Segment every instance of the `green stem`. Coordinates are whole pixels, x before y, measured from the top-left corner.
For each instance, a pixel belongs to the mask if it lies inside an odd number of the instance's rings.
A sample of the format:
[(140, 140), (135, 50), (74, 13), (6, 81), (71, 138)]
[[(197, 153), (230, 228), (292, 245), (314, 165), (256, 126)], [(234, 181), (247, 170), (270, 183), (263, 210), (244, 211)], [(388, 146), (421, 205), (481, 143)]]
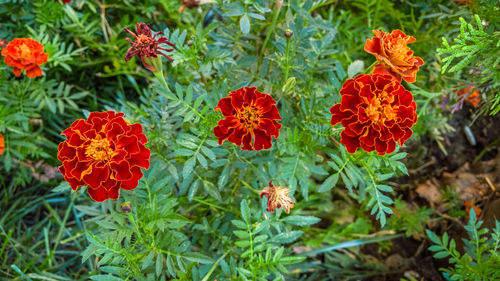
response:
[(169, 87), (168, 86), (168, 85), (163, 74), (163, 71), (156, 71), (158, 72), (154, 72), (155, 77), (157, 78), (160, 83), (164, 88), (166, 90), (170, 92), (171, 92)]
[(372, 72), (373, 68), (378, 64), (381, 62), (378, 61), (373, 62), (367, 69), (366, 67), (366, 69), (364, 73), (364, 74), (368, 74)]
[(260, 51), (260, 55), (258, 63), (258, 69), (257, 73), (259, 73), (262, 61), (264, 57), (264, 51), (271, 36), (273, 32), (277, 22), (278, 17), (279, 19), (280, 10), (282, 9), (278, 9), (276, 10), (275, 10), (271, 24), (267, 30), (266, 36), (264, 41), (261, 47)]
[(289, 57), (290, 43), (290, 39), (287, 39), (286, 42), (286, 47), (285, 62), (284, 79), (283, 83), (287, 83), (285, 82), (288, 80), (289, 72), (289, 67), (290, 69), (289, 62)]
[(255, 193), (260, 194), (260, 191), (255, 189), (249, 185), (246, 181), (242, 181), (240, 182), (248, 188)]

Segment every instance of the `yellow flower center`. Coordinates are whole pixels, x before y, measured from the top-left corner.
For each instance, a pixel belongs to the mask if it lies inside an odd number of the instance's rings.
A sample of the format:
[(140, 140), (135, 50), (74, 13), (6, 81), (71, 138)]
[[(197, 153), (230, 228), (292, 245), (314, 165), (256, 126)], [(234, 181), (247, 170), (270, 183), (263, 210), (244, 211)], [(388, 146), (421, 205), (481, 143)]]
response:
[(378, 123), (383, 123), (395, 119), (397, 115), (394, 109), (391, 105), (393, 101), (393, 97), (389, 96), (385, 91), (376, 96), (369, 102), (367, 107), (365, 110), (367, 115), (373, 122)]
[(249, 129), (253, 129), (259, 124), (259, 120), (261, 116), (257, 111), (257, 108), (254, 106), (244, 106), (241, 110), (236, 113), (236, 118), (238, 118), (240, 122), (245, 128)]
[(86, 156), (96, 161), (108, 161), (112, 159), (117, 153), (112, 149), (108, 140), (106, 139), (92, 139), (90, 144), (87, 145), (85, 153)]
[(391, 61), (397, 65), (405, 64), (407, 60), (407, 54), (410, 50), (405, 40), (399, 39), (401, 40), (393, 40), (393, 41), (389, 43), (389, 50), (391, 50), (391, 52), (392, 56), (390, 57)]
[(21, 56), (26, 59), (28, 59), (32, 57), (32, 52), (30, 48), (25, 44), (21, 44), (18, 48), (18, 49), (21, 53)]

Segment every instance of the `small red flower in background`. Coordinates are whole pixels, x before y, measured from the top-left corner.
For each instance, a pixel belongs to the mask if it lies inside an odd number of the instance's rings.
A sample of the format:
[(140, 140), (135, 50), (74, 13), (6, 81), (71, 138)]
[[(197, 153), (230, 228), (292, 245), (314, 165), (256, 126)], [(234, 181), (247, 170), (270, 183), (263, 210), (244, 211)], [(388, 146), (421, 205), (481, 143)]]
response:
[(459, 5), (472, 5), (474, 2), (474, 0), (454, 0), (455, 3)]
[(465, 97), (465, 101), (469, 103), (475, 107), (477, 107), (477, 106), (481, 100), (479, 91), (475, 89), (474, 85), (469, 87), (463, 88), (457, 91), (456, 92), (456, 93), (461, 101)]
[(139, 180), (143, 175), (140, 168), (149, 169), (150, 150), (144, 146), (147, 141), (140, 124), (128, 124), (123, 117), (124, 113), (116, 113), (112, 111), (105, 112), (92, 112), (87, 120), (81, 119), (74, 121), (72, 125), (61, 133), (68, 139), (59, 144), (57, 157), (63, 164), (58, 168), (74, 191), (83, 186), (88, 185), (88, 192), (92, 199), (99, 202), (109, 199), (117, 199), (119, 195), (119, 189), (131, 190), (136, 188)]
[(281, 207), (285, 208), (286, 212), (289, 213), (291, 208), (294, 206), (294, 201), (290, 197), (288, 188), (284, 187), (277, 187), (272, 184), (272, 181), (269, 181), (269, 186), (264, 188), (261, 192), (260, 196), (264, 198), (264, 196), (268, 198), (267, 207), (267, 212), (273, 212), (277, 209), (281, 208)]
[(25, 70), (26, 74), (29, 78), (33, 78), (37, 76), (42, 76), (42, 70), (39, 66), (46, 62), (49, 56), (47, 53), (44, 53), (44, 46), (39, 42), (29, 38), (16, 38), (8, 43), (1, 53), (5, 57), (4, 61), (8, 66), (12, 66), (14, 75), (18, 78), (21, 74), (21, 70)]
[(222, 98), (219, 102), (215, 110), (220, 111), (226, 118), (219, 120), (218, 125), (213, 130), (221, 145), (226, 140), (239, 146), (242, 145), (242, 150), (254, 150), (269, 149), (272, 145), (271, 141), (272, 137), (278, 138), (281, 125), (274, 120), (282, 120), (276, 106), (276, 102), (270, 95), (257, 91), (255, 87), (244, 87), (230, 93), (229, 97)]
[(407, 139), (411, 137), (412, 133), (411, 127), (417, 122), (416, 106), (412, 94), (408, 91), (398, 82), (386, 75), (374, 74), (367, 75), (361, 74), (354, 78), (347, 80), (340, 91), (341, 97), (341, 103), (333, 106), (330, 110), (332, 115), (331, 124), (343, 123), (344, 129), (341, 134), (341, 143), (345, 145), (348, 152), (353, 153), (359, 148), (368, 151), (376, 150), (379, 155), (394, 152), (397, 142), (402, 146)]
[(125, 28), (124, 31), (130, 33), (134, 38), (134, 42), (128, 38), (125, 39), (133, 45), (128, 49), (125, 57), (125, 61), (130, 60), (133, 56), (137, 55), (145, 67), (155, 73), (156, 69), (151, 63), (150, 58), (156, 58), (160, 55), (162, 55), (172, 62), (174, 60), (164, 52), (170, 52), (174, 50), (174, 48), (166, 49), (157, 45), (162, 44), (166, 44), (175, 48), (175, 44), (169, 42), (167, 38), (162, 36), (157, 40), (154, 38), (158, 35), (163, 35), (163, 32), (157, 32), (153, 35), (148, 25), (144, 23), (137, 23), (136, 27), (137, 31), (137, 34)]
[(420, 57), (413, 56), (413, 51), (406, 44), (415, 42), (415, 38), (404, 34), (401, 30), (394, 30), (390, 34), (383, 31), (373, 30), (375, 36), (370, 39), (367, 39), (364, 49), (367, 52), (375, 55), (377, 60), (381, 62), (380, 64), (376, 65), (373, 71), (374, 74), (383, 74), (390, 75), (400, 82), (402, 79), (409, 83), (415, 82), (416, 78), (416, 74), (424, 62)]
[(482, 211), (480, 208), (474, 205), (474, 199), (469, 200), (471, 201), (467, 201), (463, 203), (464, 207), (465, 207), (466, 215), (466, 219), (469, 219), (469, 215), (471, 207), (473, 209), (476, 216), (476, 219), (479, 219), (479, 217)]
[(4, 139), (3, 135), (0, 132), (0, 155), (2, 155), (5, 150), (5, 146)]
[[(69, 3), (73, 0), (60, 0), (65, 4)], [(59, 2), (59, 0), (55, 0), (53, 1)]]

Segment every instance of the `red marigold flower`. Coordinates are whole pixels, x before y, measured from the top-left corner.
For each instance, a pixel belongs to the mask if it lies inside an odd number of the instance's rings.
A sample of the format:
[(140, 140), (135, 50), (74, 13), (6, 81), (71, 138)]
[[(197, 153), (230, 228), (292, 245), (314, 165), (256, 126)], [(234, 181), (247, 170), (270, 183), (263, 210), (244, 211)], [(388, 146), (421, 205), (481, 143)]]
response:
[(72, 125), (61, 133), (68, 139), (59, 144), (57, 157), (62, 163), (59, 170), (74, 191), (83, 186), (88, 185), (87, 191), (93, 200), (101, 202), (107, 199), (118, 199), (120, 189), (131, 190), (136, 188), (139, 180), (143, 175), (140, 168), (149, 169), (150, 150), (143, 145), (148, 142), (141, 125), (137, 123), (129, 125), (123, 118), (124, 114), (111, 111), (105, 112), (92, 112), (87, 120), (81, 119), (74, 121)]
[(332, 115), (331, 124), (335, 125), (340, 122), (344, 128), (341, 134), (341, 143), (345, 145), (349, 153), (353, 153), (360, 147), (366, 151), (376, 150), (379, 155), (394, 152), (396, 141), (402, 146), (407, 139), (411, 137), (412, 133), (411, 127), (417, 122), (416, 106), (412, 94), (408, 91), (397, 81), (386, 75), (374, 74), (367, 75), (361, 74), (354, 78), (347, 80), (340, 91), (341, 97), (341, 103), (333, 106), (330, 110)]
[(33, 78), (37, 76), (42, 76), (42, 70), (39, 66), (46, 62), (49, 56), (47, 53), (44, 53), (44, 46), (39, 42), (29, 38), (16, 38), (8, 43), (8, 45), (2, 50), (1, 54), (5, 57), (4, 61), (8, 66), (12, 66), (14, 75), (18, 77), (21, 75), (21, 70), (25, 70), (26, 74), (29, 78)]
[(175, 48), (175, 44), (168, 41), (168, 38), (162, 36), (157, 40), (154, 38), (158, 35), (163, 35), (163, 32), (157, 32), (153, 35), (148, 25), (144, 23), (137, 23), (136, 27), (137, 31), (137, 34), (125, 28), (124, 31), (128, 32), (134, 37), (134, 41), (132, 41), (128, 38), (125, 39), (133, 45), (128, 49), (125, 57), (125, 61), (130, 60), (133, 56), (137, 55), (145, 67), (153, 72), (157, 72), (156, 68), (150, 58), (158, 59), (158, 55), (162, 55), (172, 62), (174, 60), (164, 52), (170, 52), (174, 50), (174, 48), (166, 49), (157, 45), (162, 44), (166, 44)]
[(393, 30), (390, 34), (383, 31), (373, 30), (375, 36), (370, 39), (367, 39), (364, 49), (367, 52), (375, 55), (377, 60), (382, 62), (376, 66), (373, 71), (374, 74), (385, 74), (390, 75), (400, 82), (402, 79), (409, 83), (415, 82), (416, 78), (416, 74), (424, 62), (421, 58), (413, 55), (413, 51), (406, 44), (415, 42), (415, 38), (404, 34), (401, 30)]
[(2, 134), (0, 132), (0, 155), (3, 154), (3, 153), (5, 150), (4, 138)]
[(221, 145), (226, 140), (239, 146), (242, 145), (242, 150), (254, 150), (269, 149), (272, 145), (271, 141), (272, 137), (278, 138), (281, 125), (274, 120), (282, 120), (276, 106), (276, 102), (270, 95), (257, 91), (255, 87), (244, 87), (230, 93), (229, 97), (222, 98), (219, 102), (215, 110), (220, 111), (226, 118), (219, 120), (218, 125), (213, 130)]
[(261, 192), (260, 196), (264, 198), (264, 196), (268, 198), (267, 207), (267, 212), (273, 212), (277, 209), (284, 207), (287, 213), (289, 213), (291, 208), (294, 206), (294, 201), (290, 197), (288, 188), (284, 187), (277, 187), (272, 184), (272, 181), (269, 181), (269, 186), (264, 188)]

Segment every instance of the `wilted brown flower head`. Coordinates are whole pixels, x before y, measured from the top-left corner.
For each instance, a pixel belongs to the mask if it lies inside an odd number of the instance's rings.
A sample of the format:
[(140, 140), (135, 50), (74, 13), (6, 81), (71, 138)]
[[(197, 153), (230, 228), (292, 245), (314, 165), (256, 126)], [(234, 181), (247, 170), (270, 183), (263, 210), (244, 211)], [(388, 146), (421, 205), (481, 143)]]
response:
[(261, 198), (265, 196), (268, 198), (267, 207), (267, 212), (272, 212), (282, 207), (285, 208), (286, 212), (289, 213), (291, 208), (295, 205), (293, 199), (289, 195), (289, 189), (286, 187), (277, 187), (272, 184), (272, 181), (269, 181), (269, 186), (264, 188), (261, 192)]
[(144, 23), (137, 23), (136, 30), (137, 28), (137, 34), (125, 28), (124, 31), (129, 32), (134, 38), (134, 42), (128, 38), (125, 39), (133, 45), (129, 48), (125, 57), (125, 61), (130, 60), (133, 56), (137, 55), (145, 67), (153, 72), (157, 71), (155, 67), (151, 64), (150, 58), (157, 58), (158, 54), (162, 55), (172, 62), (174, 60), (164, 52), (170, 52), (174, 50), (174, 48), (166, 49), (157, 45), (162, 44), (166, 44), (175, 48), (175, 44), (168, 41), (168, 38), (161, 36), (158, 40), (154, 38), (158, 35), (163, 35), (163, 32), (157, 32), (153, 35), (148, 25)]
[(200, 5), (200, 1), (198, 0), (182, 0), (182, 5), (179, 9), (179, 13), (180, 11), (181, 13), (187, 8), (195, 8), (199, 6)]

